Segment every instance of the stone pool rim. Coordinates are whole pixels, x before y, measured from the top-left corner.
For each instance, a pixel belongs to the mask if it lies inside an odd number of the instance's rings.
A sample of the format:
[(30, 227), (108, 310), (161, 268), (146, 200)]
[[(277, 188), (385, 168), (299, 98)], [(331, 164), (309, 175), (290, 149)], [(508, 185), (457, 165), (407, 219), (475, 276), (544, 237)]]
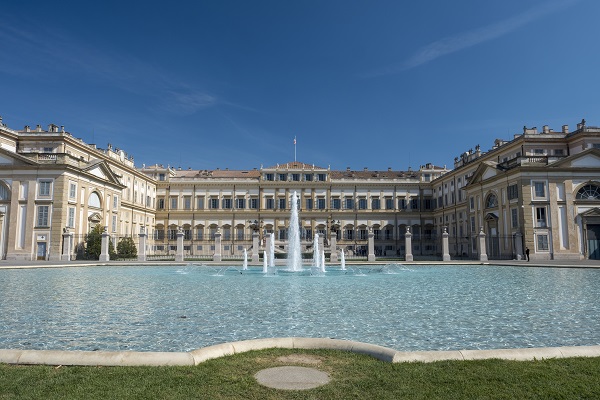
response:
[(419, 351), (406, 352), (367, 343), (348, 340), (321, 338), (286, 337), (282, 338), (266, 338), (224, 343), (185, 352), (146, 352), (124, 351), (113, 352), (97, 351), (31, 350), (22, 350), (0, 349), (0, 363), (16, 365), (51, 365), (74, 366), (194, 366), (209, 360), (251, 351), (277, 348), (284, 349), (324, 349), (345, 351), (368, 355), (382, 361), (391, 363), (410, 362), (431, 362), (447, 360), (473, 360), (496, 359), (523, 361), (577, 357), (600, 357), (600, 345), (592, 346), (580, 346), (479, 350)]

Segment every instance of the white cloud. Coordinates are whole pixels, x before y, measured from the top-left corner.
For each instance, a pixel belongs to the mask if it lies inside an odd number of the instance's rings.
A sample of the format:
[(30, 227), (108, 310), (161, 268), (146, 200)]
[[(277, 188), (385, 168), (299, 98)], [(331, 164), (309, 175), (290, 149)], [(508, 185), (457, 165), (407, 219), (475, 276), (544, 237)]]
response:
[(546, 3), (536, 8), (527, 11), (523, 13), (496, 23), (481, 28), (456, 35), (443, 38), (423, 47), (415, 54), (404, 62), (399, 65), (392, 66), (372, 71), (364, 76), (369, 77), (373, 77), (394, 74), (414, 68), (432, 61), (438, 58), (506, 35), (534, 21), (575, 3), (580, 0), (560, 0)]

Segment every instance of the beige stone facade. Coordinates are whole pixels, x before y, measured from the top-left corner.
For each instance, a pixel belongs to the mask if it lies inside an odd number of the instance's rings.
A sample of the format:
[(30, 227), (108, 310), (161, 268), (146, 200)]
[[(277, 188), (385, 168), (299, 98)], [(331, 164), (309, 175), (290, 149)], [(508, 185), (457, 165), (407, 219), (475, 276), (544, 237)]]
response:
[[(456, 158), (452, 169), (426, 164), (415, 170), (338, 170), (297, 161), (246, 170), (183, 170), (157, 165), (138, 168), (126, 153), (109, 145), (104, 150), (83, 142), (57, 126), (29, 128), (17, 131), (0, 124), (0, 255), (6, 259), (60, 259), (76, 257), (86, 234), (95, 225), (102, 224), (115, 242), (122, 236), (133, 236), (136, 241), (139, 231), (147, 232), (146, 255), (169, 258), (178, 251), (177, 234), (183, 232), (183, 259), (240, 258), (245, 250), (257, 257), (265, 250), (267, 234), (274, 233), (276, 252), (286, 253), (292, 194), (297, 192), (303, 252), (311, 252), (313, 236), (318, 233), (328, 254), (334, 258), (342, 249), (347, 257), (387, 259), (408, 257), (406, 232), (410, 231), (410, 255), (417, 259), (469, 259), (485, 255), (491, 259), (524, 258), (527, 247), (532, 260), (600, 258), (600, 128), (588, 127), (583, 120), (572, 132), (565, 125), (558, 133), (545, 126), (540, 133), (536, 128), (526, 128), (510, 140), (496, 140), (490, 150), (482, 151), (479, 145)], [(447, 254), (442, 244), (448, 240)], [(220, 235), (220, 246), (214, 239)]]

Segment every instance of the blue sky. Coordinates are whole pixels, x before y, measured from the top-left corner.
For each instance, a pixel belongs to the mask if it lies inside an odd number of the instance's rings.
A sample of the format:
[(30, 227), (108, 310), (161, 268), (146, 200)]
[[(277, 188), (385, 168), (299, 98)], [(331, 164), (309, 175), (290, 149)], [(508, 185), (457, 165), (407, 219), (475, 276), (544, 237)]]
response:
[(450, 166), (456, 156), (478, 144), (488, 150), (496, 138), (509, 139), (525, 126), (572, 127), (584, 117), (589, 125), (600, 126), (599, 106), (600, 36), (597, 26), (600, 4), (597, 0), (525, 0), (483, 1), (479, 0), (367, 1), (261, 1), (147, 1), (57, 2), (21, 0), (3, 3), (0, 25), (0, 113), (9, 127), (64, 125), (69, 132), (104, 149), (109, 142), (133, 155), (137, 166), (156, 163), (195, 169), (246, 169), (291, 161), (294, 157), (293, 137), (297, 136), (297, 160), (334, 169), (405, 169), (429, 162)]

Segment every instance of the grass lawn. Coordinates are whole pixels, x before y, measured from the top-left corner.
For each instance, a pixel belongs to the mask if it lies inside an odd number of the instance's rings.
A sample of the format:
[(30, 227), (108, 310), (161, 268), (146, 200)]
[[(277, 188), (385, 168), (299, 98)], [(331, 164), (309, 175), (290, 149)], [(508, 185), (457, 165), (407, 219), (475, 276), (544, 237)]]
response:
[[(389, 364), (364, 355), (328, 350), (305, 351), (301, 350), (272, 349), (245, 353), (208, 361), (196, 367), (69, 367), (0, 365), (0, 399), (190, 399), (194, 398), (205, 399), (600, 399), (600, 358), (573, 358), (523, 362), (496, 360)], [(331, 378), (331, 383), (315, 389), (300, 391), (283, 391), (263, 387), (255, 381), (254, 374), (262, 369), (281, 365), (294, 365), (312, 367), (327, 372)], [(295, 359), (282, 361), (281, 357), (295, 355)]]

